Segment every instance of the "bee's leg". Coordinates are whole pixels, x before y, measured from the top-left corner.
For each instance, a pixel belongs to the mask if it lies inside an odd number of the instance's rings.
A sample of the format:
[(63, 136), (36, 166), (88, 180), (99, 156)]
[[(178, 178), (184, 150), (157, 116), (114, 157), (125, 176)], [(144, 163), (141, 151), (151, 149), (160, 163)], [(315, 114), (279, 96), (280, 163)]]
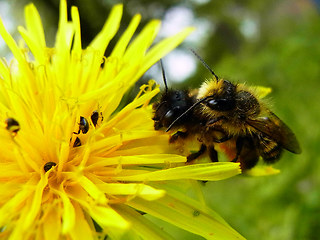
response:
[(184, 139), (188, 136), (188, 132), (178, 131), (170, 137), (169, 142), (172, 143), (176, 142), (178, 139)]
[(236, 155), (234, 159), (233, 158), (232, 162), (237, 162), (238, 159), (241, 153), (244, 143), (244, 138), (240, 137), (238, 137), (236, 141)]
[(215, 131), (219, 132), (225, 135), (222, 136), (224, 137), (219, 138), (215, 138), (214, 137), (213, 142), (218, 143), (222, 143), (227, 141), (231, 139), (232, 137), (232, 136), (227, 134), (223, 129), (215, 129)]
[[(214, 147), (215, 146), (211, 146), (208, 148), (208, 152), (211, 162), (218, 162), (218, 154)], [(208, 181), (200, 181), (204, 184)]]
[(227, 141), (231, 139), (232, 137), (233, 136), (229, 136), (227, 135), (219, 139), (214, 139), (214, 142), (217, 143), (222, 143)]
[(193, 153), (188, 156), (187, 157), (187, 162), (193, 161), (194, 160), (200, 156), (205, 152), (207, 148), (206, 145), (202, 144), (198, 152)]
[(209, 152), (209, 156), (211, 161), (214, 162), (218, 162), (218, 154), (217, 152), (214, 148), (214, 146), (210, 146), (208, 150)]
[(240, 162), (240, 166), (243, 171), (253, 168), (258, 162), (260, 154), (256, 144), (255, 141), (254, 136), (252, 137), (238, 137), (237, 141), (236, 142), (236, 156), (234, 160), (233, 158), (233, 162), (239, 161)]

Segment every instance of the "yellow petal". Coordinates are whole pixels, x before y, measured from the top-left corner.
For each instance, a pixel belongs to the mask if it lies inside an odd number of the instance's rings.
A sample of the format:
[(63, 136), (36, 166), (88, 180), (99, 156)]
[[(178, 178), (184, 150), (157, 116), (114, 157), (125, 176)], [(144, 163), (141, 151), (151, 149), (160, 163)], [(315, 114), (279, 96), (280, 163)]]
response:
[(25, 190), (21, 190), (15, 194), (12, 198), (3, 205), (0, 210), (0, 225), (3, 226), (5, 225), (7, 221), (13, 217), (14, 217), (14, 214), (13, 213), (17, 211), (15, 210), (20, 208), (18, 207), (21, 206), (32, 193), (30, 190), (24, 189)]
[(111, 81), (105, 82), (105, 85), (100, 88), (85, 93), (80, 96), (78, 100), (80, 102), (85, 102), (94, 99), (98, 96), (104, 95), (107, 93), (111, 94), (104, 100), (107, 102), (104, 102), (105, 106), (109, 107), (112, 109), (107, 112), (111, 112), (110, 114), (106, 112), (106, 118), (116, 109), (122, 98), (124, 94), (133, 83), (135, 81), (132, 81), (132, 76), (135, 76), (138, 70), (138, 66), (137, 65), (133, 65), (124, 69)]
[(60, 236), (61, 226), (61, 217), (59, 209), (54, 209), (56, 208), (51, 207), (43, 221), (46, 223), (44, 224), (42, 224), (44, 237), (45, 240), (58, 240)]
[(134, 16), (129, 25), (118, 41), (112, 52), (110, 56), (113, 57), (118, 57), (118, 58), (122, 57), (133, 35), (139, 24), (141, 19), (141, 15), (139, 14), (138, 14)]
[(216, 214), (212, 214), (208, 209), (201, 209), (201, 205), (193, 200), (191, 205), (186, 201), (188, 198), (185, 194), (182, 200), (166, 194), (164, 197), (159, 199), (156, 201), (147, 201), (140, 198), (134, 198), (127, 204), (130, 206), (141, 211), (145, 212), (188, 231), (199, 235), (205, 238), (214, 240), (219, 239), (228, 239), (232, 240), (241, 239), (245, 239), (222, 220), (216, 217)]
[(90, 195), (94, 199), (100, 204), (106, 204), (108, 201), (103, 192), (99, 190), (97, 186), (94, 183), (84, 176), (75, 176), (75, 179)]
[(88, 170), (93, 168), (98, 169), (105, 166), (109, 166), (121, 164), (124, 165), (143, 165), (147, 164), (151, 165), (152, 164), (175, 163), (182, 163), (186, 162), (186, 157), (178, 155), (170, 154), (139, 154), (141, 155), (131, 156), (121, 156), (113, 157), (99, 158), (100, 157), (92, 158), (90, 160), (95, 162), (87, 166)]
[(279, 174), (280, 172), (280, 170), (278, 169), (276, 169), (271, 166), (255, 166), (255, 167), (249, 170), (245, 171), (245, 174), (249, 176), (253, 176), (256, 177), (261, 176), (265, 176)]
[(45, 64), (46, 58), (45, 52), (43, 47), (40, 46), (37, 41), (38, 39), (33, 38), (34, 36), (24, 28), (22, 27), (18, 27), (18, 30), (20, 34), (21, 35), (31, 51), (36, 61), (41, 65), (41, 64)]
[(46, 47), (45, 36), (41, 19), (39, 14), (37, 10), (34, 5), (33, 3), (29, 4), (25, 7), (25, 16), (26, 24), (27, 28), (29, 33), (30, 31), (30, 35), (34, 37), (36, 41), (40, 46), (40, 47), (44, 48)]
[(24, 224), (23, 229), (26, 230), (30, 227), (30, 225), (34, 224), (34, 221), (36, 217), (40, 212), (39, 212), (41, 208), (41, 203), (42, 199), (43, 191), (48, 182), (48, 177), (49, 171), (46, 175), (42, 175), (40, 180), (36, 187), (30, 208), (30, 209), (27, 215), (26, 215)]
[(93, 237), (97, 235), (95, 231), (93, 225), (92, 228), (91, 228), (88, 222), (90, 222), (90, 220), (86, 219), (81, 208), (78, 204), (75, 204), (74, 207), (75, 207), (76, 217), (76, 224), (69, 234), (73, 240), (83, 239), (88, 240), (98, 239), (96, 238), (98, 237)]
[(98, 34), (90, 44), (89, 47), (90, 48), (97, 50), (101, 51), (100, 52), (101, 57), (102, 57), (110, 41), (114, 36), (118, 30), (120, 25), (120, 21), (122, 16), (123, 7), (122, 4), (118, 4), (113, 7), (106, 22), (103, 27), (102, 31)]
[(90, 206), (89, 210), (88, 208), (89, 213), (94, 220), (103, 228), (113, 227), (121, 229), (127, 229), (129, 226), (129, 222), (128, 222), (124, 219), (115, 211), (111, 208), (110, 207), (94, 206)]
[(68, 54), (65, 54), (65, 56), (70, 55), (67, 50), (70, 49), (72, 37), (73, 35), (73, 27), (69, 22), (68, 24), (67, 15), (67, 7), (66, 0), (61, 0), (60, 3), (60, 11), (59, 9), (60, 14), (59, 21), (59, 25), (57, 34), (56, 39), (56, 43), (55, 45), (57, 52), (62, 53), (68, 53)]
[(157, 20), (153, 20), (147, 24), (140, 33), (133, 41), (128, 48), (124, 56), (124, 61), (126, 62), (133, 58), (137, 61), (140, 61), (144, 56), (146, 51), (152, 43), (154, 39), (160, 28), (161, 21)]
[(159, 198), (164, 196), (165, 193), (166, 192), (160, 189), (156, 189), (147, 185), (143, 184), (127, 183), (128, 184), (118, 183), (109, 183), (103, 184), (105, 183), (99, 183), (101, 184), (97, 184), (97, 185), (101, 191), (103, 191), (108, 194), (115, 195), (131, 195), (138, 196), (142, 198), (150, 201), (155, 200)]
[(109, 127), (112, 127), (119, 123), (119, 121), (128, 122), (128, 121), (129, 120), (124, 118), (132, 112), (132, 110), (133, 110), (142, 105), (156, 95), (159, 91), (159, 89), (154, 89), (154, 90), (147, 93), (143, 95), (139, 98), (135, 100), (136, 101), (130, 103), (126, 106), (110, 121), (109, 122)]
[(188, 179), (192, 179), (206, 181), (215, 181), (220, 180), (234, 176), (241, 173), (241, 171), (238, 163), (224, 162), (219, 163), (212, 163), (196, 164), (179, 167), (171, 168), (142, 174), (138, 174), (129, 176), (121, 176), (121, 173), (117, 176), (111, 178), (123, 181), (162, 181), (169, 180)]
[(19, 64), (20, 71), (25, 73), (26, 74), (26, 78), (30, 77), (30, 71), (28, 63), (27, 63), (23, 54), (12, 37), (7, 31), (4, 26), (2, 21), (0, 17), (0, 34), (1, 36), (8, 46), (13, 54), (15, 58)]
[(65, 234), (69, 232), (74, 227), (76, 219), (75, 216), (75, 210), (69, 198), (70, 197), (66, 195), (65, 192), (60, 191), (60, 196), (62, 200), (63, 204), (63, 210), (62, 221), (63, 219), (62, 226), (62, 233)]
[(81, 55), (81, 49), (82, 51), (81, 42), (81, 36), (80, 19), (78, 9), (77, 7), (73, 6), (72, 5), (71, 12), (72, 20), (74, 27), (75, 34), (74, 36), (73, 51), (77, 52), (79, 58)]
[(0, 177), (0, 180), (4, 180), (4, 181), (11, 178), (18, 178), (24, 176), (24, 174), (19, 168), (16, 164), (8, 163), (0, 163), (0, 168), (2, 169), (3, 173)]
[[(0, 59), (0, 77), (3, 79), (9, 79), (10, 77), (10, 70), (7, 65), (5, 61), (2, 59)], [(1, 84), (3, 84), (6, 82), (2, 81), (1, 80)], [(4, 102), (6, 101), (2, 101), (0, 102)], [(1, 22), (1, 17), (0, 20)], [(4, 90), (3, 88), (2, 91)]]
[(193, 30), (195, 29), (190, 27), (185, 29), (179, 33), (163, 40), (153, 47), (147, 52), (143, 65), (138, 74), (139, 77), (141, 73), (142, 74), (160, 59), (179, 45)]
[(20, 33), (26, 42), (28, 46), (33, 54), (35, 58), (39, 63), (40, 64), (45, 64), (46, 59), (46, 55), (45, 51), (46, 47), (45, 37), (43, 29), (43, 27), (40, 16), (37, 10), (33, 4), (30, 4), (25, 7), (25, 16), (27, 29), (26, 31), (23, 27), (19, 27), (18, 29)]
[(136, 211), (124, 205), (117, 205), (113, 207), (116, 208), (114, 209), (122, 215), (128, 222), (134, 222), (133, 226), (132, 224), (132, 228), (142, 239), (163, 240), (173, 240), (174, 238), (168, 234), (162, 229), (158, 226), (153, 223)]

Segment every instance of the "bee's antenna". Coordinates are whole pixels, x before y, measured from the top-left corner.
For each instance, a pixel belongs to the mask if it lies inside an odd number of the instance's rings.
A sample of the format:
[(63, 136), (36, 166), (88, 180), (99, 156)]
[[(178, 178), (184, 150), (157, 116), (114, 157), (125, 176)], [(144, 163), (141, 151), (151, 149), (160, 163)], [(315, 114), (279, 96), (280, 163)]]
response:
[(215, 78), (218, 83), (219, 79), (218, 77), (214, 72), (204, 60), (192, 49), (190, 48), (191, 51), (201, 62), (212, 74)]
[(163, 80), (164, 82), (166, 94), (168, 92), (168, 88), (166, 79), (165, 72), (163, 65), (162, 59), (160, 59), (160, 65), (162, 72)]
[(175, 124), (175, 123), (183, 117), (195, 107), (209, 98), (210, 97), (206, 97), (204, 98), (199, 100), (191, 106), (184, 112), (172, 122), (166, 130), (167, 133)]

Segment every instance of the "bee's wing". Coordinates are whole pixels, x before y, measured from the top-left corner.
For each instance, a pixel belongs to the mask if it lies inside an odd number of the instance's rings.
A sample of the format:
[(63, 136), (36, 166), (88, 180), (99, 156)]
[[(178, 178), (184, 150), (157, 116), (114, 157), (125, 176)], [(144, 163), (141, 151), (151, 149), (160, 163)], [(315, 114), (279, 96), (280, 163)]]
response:
[(293, 153), (297, 154), (301, 153), (301, 149), (295, 135), (287, 125), (277, 117), (274, 113), (270, 112), (269, 111), (267, 116), (266, 116), (253, 119), (248, 119), (247, 122), (248, 124), (257, 130), (265, 134), (271, 138), (272, 139), (281, 144), (284, 148)]

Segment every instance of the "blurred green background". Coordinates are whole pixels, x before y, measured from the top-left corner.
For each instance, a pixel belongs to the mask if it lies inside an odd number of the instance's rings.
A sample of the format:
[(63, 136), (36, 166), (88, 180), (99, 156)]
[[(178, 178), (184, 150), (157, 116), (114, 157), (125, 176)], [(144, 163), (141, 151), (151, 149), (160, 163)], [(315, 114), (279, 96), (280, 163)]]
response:
[[(272, 104), (271, 109), (293, 129), (299, 139), (303, 152), (300, 156), (285, 152), (275, 167), (281, 169), (280, 175), (256, 178), (240, 176), (223, 181), (207, 183), (203, 188), (208, 204), (247, 239), (266, 239), (270, 240), (299, 239), (320, 239), (320, 161), (319, 157), (320, 103), (320, 19), (319, 15), (320, 1), (302, 0), (243, 0), (239, 1), (233, 0), (218, 1), (198, 0), (181, 1), (163, 0), (152, 1), (140, 0), (125, 1), (125, 10), (122, 28), (124, 29), (133, 15), (138, 12), (142, 13), (144, 24), (152, 18), (165, 19), (164, 26), (174, 26), (195, 25), (199, 29), (180, 48), (164, 59), (169, 85), (179, 88), (199, 87), (203, 80), (210, 77), (208, 72), (189, 51), (190, 47), (196, 50), (214, 70), (218, 76), (253, 85), (269, 86), (274, 90), (270, 95)], [(101, 28), (112, 5), (120, 1), (94, 0), (68, 1), (68, 5), (75, 5), (79, 6), (84, 45), (88, 44)], [(47, 41), (53, 45), (58, 18), (59, 0), (38, 1), (33, 1), (41, 13), (47, 33)], [(11, 32), (15, 31), (11, 26), (23, 23), (23, 6), (30, 1), (20, 0), (0, 1), (0, 14), (6, 16), (5, 23)], [(159, 222), (176, 235), (177, 239), (202, 239)], [(163, 80), (157, 67), (148, 73), (142, 81), (152, 77), (159, 81)], [(165, 36), (176, 29), (162, 29), (160, 36)], [(7, 50), (1, 45), (2, 57)], [(197, 65), (196, 71), (190, 71)], [(12, 24), (11, 18), (17, 21)], [(186, 80), (179, 83), (175, 80)]]

